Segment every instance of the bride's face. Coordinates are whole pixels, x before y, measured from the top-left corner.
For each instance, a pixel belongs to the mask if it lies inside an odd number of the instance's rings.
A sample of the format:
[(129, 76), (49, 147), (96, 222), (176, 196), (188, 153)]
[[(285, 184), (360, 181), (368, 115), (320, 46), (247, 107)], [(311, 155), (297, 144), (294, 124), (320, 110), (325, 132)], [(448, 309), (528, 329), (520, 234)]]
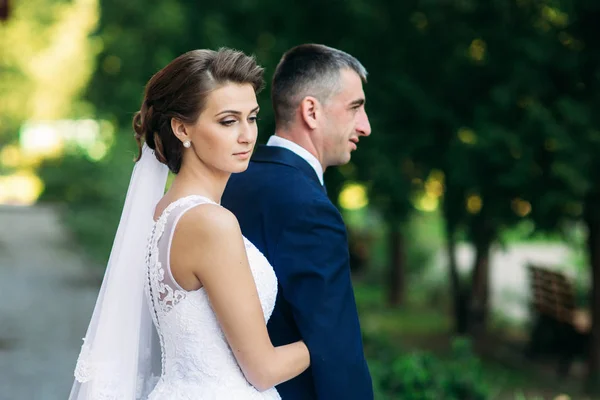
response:
[(207, 97), (205, 107), (198, 119), (194, 124), (186, 126), (186, 132), (191, 141), (192, 145), (190, 149), (184, 149), (184, 162), (186, 157), (195, 154), (201, 162), (210, 168), (230, 173), (236, 173), (246, 170), (257, 138), (257, 114), (259, 110), (253, 85), (229, 83), (209, 93)]

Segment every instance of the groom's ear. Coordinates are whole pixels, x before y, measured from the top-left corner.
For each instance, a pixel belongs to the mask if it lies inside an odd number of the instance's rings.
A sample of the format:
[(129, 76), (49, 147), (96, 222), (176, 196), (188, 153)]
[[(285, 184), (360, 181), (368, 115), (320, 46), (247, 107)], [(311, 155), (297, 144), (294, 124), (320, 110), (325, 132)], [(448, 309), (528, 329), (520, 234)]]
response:
[(181, 121), (176, 118), (171, 118), (171, 127), (173, 132), (178, 139), (182, 141), (189, 140), (188, 134), (186, 130), (185, 126), (182, 121)]
[(300, 108), (301, 116), (303, 120), (308, 126), (311, 129), (315, 129), (317, 126), (317, 118), (319, 106), (319, 103), (317, 99), (311, 96), (307, 96), (301, 101)]

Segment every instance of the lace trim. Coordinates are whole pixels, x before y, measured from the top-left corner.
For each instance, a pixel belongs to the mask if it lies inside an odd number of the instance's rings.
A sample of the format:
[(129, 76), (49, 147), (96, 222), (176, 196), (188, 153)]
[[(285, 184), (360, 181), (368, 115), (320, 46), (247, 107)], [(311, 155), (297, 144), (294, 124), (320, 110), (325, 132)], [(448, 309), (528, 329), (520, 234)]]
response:
[(80, 353), (78, 357), (74, 373), (75, 378), (78, 382), (83, 383), (87, 382), (91, 380), (93, 376), (93, 363), (90, 361), (91, 357), (91, 350), (89, 346), (85, 342), (85, 337)]
[[(84, 339), (84, 343), (79, 354), (74, 374), (76, 381), (82, 384), (90, 382), (97, 376), (95, 366), (91, 359), (91, 349)], [(99, 380), (93, 387), (94, 393), (86, 397), (92, 400), (121, 400), (122, 398), (120, 379), (117, 378), (113, 379), (107, 379)], [(154, 374), (150, 374), (146, 379), (144, 373), (139, 373), (136, 388), (136, 399), (145, 399), (156, 385), (160, 378)], [(149, 350), (146, 359), (149, 356)]]
[[(148, 248), (146, 255), (146, 262), (148, 274), (148, 282), (146, 294), (149, 301), (153, 320), (157, 329), (161, 350), (161, 366), (164, 374), (166, 364), (165, 355), (165, 339), (160, 326), (160, 316), (164, 316), (176, 306), (181, 301), (187, 297), (187, 292), (183, 290), (175, 289), (164, 283), (165, 270), (159, 259), (159, 252), (158, 243), (164, 233), (165, 228), (170, 214), (178, 207), (184, 207), (195, 203), (200, 205), (205, 202), (215, 203), (203, 196), (191, 195), (177, 200), (166, 207), (155, 224), (151, 235), (149, 239)], [(198, 203), (197, 200), (202, 200), (202, 202)]]
[(169, 285), (164, 283), (164, 279), (166, 271), (159, 259), (159, 254), (158, 243), (164, 232), (169, 217), (175, 208), (179, 207), (183, 207), (194, 204), (203, 204), (196, 201), (201, 200), (215, 204), (217, 204), (205, 197), (196, 195), (192, 195), (178, 199), (169, 205), (163, 212), (156, 223), (148, 246), (147, 261), (150, 284), (150, 289), (157, 295), (158, 303), (155, 308), (157, 312), (168, 313), (173, 307), (187, 296), (187, 291), (174, 288)]

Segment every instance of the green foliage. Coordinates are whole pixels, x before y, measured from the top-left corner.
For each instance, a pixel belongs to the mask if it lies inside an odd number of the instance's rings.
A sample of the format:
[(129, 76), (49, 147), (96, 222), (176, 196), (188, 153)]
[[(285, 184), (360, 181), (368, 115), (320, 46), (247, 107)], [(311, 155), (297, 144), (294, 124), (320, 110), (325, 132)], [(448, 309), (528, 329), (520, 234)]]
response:
[[(463, 226), (470, 239), (479, 236), (482, 224), (494, 235), (522, 220), (511, 204), (518, 197), (532, 204), (531, 217), (539, 228), (554, 230), (564, 217), (578, 217), (576, 202), (598, 182), (595, 154), (600, 150), (597, 120), (593, 112), (598, 101), (596, 18), (598, 6), (589, 1), (519, 1), (515, 2), (431, 1), (390, 3), (384, 0), (323, 2), (312, 0), (296, 5), (267, 0), (232, 3), (202, 3), (178, 0), (151, 7), (139, 0), (123, 3), (113, 0), (101, 1), (101, 20), (94, 42), (100, 50), (98, 66), (86, 95), (95, 106), (99, 116), (116, 122), (118, 129), (129, 127), (131, 116), (139, 107), (144, 84), (155, 72), (179, 54), (194, 48), (234, 47), (257, 55), (269, 79), (282, 53), (296, 43), (319, 42), (348, 51), (359, 58), (370, 72), (366, 92), (374, 135), (360, 143), (362, 148), (354, 154), (352, 167), (326, 174), (332, 196), (346, 178), (367, 182), (372, 202), (384, 215), (387, 222), (403, 223), (412, 213), (411, 194), (433, 168), (443, 171), (445, 178), (444, 211), (451, 224)], [(263, 110), (259, 141), (264, 141), (274, 129), (267, 88), (259, 98)], [(477, 193), (484, 201), (479, 215), (474, 217), (465, 211), (465, 196)], [(348, 27), (352, 27), (351, 33), (341, 34)]]
[(73, 235), (84, 248), (92, 260), (103, 268), (107, 262), (121, 212), (133, 166), (134, 150), (129, 136), (122, 136), (116, 140), (115, 148), (108, 157), (97, 163), (90, 160), (80, 153), (69, 154), (64, 158), (48, 161), (40, 169), (41, 178), (45, 181), (45, 190), (40, 200), (44, 202), (63, 203), (65, 221), (71, 230)]
[(485, 382), (480, 361), (473, 355), (470, 344), (466, 339), (455, 339), (451, 353), (447, 358), (441, 358), (429, 352), (423, 351), (413, 351), (406, 353), (394, 352), (391, 344), (385, 340), (365, 337), (365, 345), (367, 352), (374, 359), (370, 364), (378, 399), (435, 400), (485, 400), (489, 398), (490, 389)]
[(437, 250), (441, 248), (443, 244), (442, 239), (442, 222), (439, 213), (429, 213), (413, 212), (404, 226), (404, 234), (406, 250), (406, 256), (407, 278), (410, 280), (416, 280), (433, 267), (436, 260)]
[[(80, 93), (87, 84), (92, 70), (95, 56), (93, 43), (88, 38), (89, 33), (95, 28), (98, 16), (97, 1), (83, 1), (51, 0), (31, 0), (26, 2), (16, 1), (10, 3), (10, 17), (5, 21), (0, 21), (0, 106), (0, 151), (4, 145), (17, 142), (20, 128), (27, 120), (42, 121), (85, 115), (86, 106), (80, 99)], [(2, 163), (0, 159), (0, 172), (4, 173)]]

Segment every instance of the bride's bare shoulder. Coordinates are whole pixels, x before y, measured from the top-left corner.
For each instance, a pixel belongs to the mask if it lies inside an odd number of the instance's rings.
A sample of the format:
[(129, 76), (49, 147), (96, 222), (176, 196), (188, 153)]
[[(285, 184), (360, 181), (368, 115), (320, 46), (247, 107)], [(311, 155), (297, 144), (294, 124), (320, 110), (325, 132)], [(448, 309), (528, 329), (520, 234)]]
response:
[(171, 267), (175, 272), (184, 270), (193, 271), (196, 277), (207, 287), (211, 285), (211, 277), (230, 268), (214, 268), (215, 265), (237, 266), (247, 264), (243, 237), (236, 217), (228, 210), (216, 204), (205, 203), (190, 209), (182, 215), (175, 229), (171, 251)]
[(214, 243), (226, 240), (233, 235), (241, 235), (239, 224), (235, 215), (225, 208), (216, 204), (206, 203), (194, 207), (189, 210), (183, 215), (178, 223), (176, 232), (181, 237), (188, 238), (193, 241), (198, 242), (202, 239), (208, 243)]

